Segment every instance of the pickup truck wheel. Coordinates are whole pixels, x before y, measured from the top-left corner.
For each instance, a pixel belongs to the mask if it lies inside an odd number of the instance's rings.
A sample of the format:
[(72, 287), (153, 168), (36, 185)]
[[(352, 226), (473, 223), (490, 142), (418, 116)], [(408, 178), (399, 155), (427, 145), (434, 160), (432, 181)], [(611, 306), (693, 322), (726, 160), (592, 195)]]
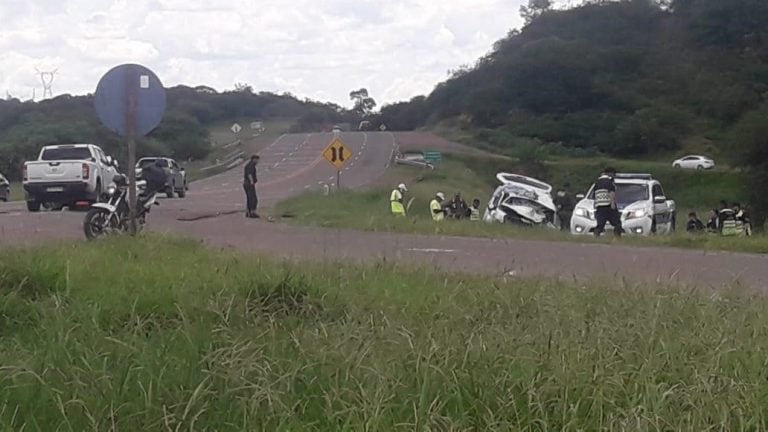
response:
[(176, 186), (172, 184), (169, 188), (166, 189), (166, 192), (167, 198), (172, 199), (174, 198), (175, 187)]
[(28, 201), (26, 202), (28, 211), (33, 212), (39, 212), (41, 207), (41, 203), (36, 201)]
[(177, 194), (179, 198), (185, 198), (187, 188), (186, 183), (181, 189), (177, 191)]

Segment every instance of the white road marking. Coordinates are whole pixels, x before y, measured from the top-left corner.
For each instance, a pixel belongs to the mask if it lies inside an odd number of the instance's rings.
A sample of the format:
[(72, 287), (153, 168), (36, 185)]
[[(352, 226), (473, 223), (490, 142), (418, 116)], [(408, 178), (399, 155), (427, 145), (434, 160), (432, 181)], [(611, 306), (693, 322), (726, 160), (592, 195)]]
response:
[(457, 251), (455, 250), (450, 249), (446, 249), (418, 248), (411, 248), (407, 250), (410, 251), (418, 252), (433, 253), (453, 253)]

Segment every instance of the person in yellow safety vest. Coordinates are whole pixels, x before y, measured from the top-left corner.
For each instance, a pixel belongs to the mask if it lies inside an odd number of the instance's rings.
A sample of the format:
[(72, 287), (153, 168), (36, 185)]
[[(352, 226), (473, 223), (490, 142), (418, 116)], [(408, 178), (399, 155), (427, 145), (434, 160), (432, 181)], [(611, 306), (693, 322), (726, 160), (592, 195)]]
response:
[(430, 203), (430, 213), (432, 217), (435, 222), (440, 222), (444, 220), (446, 215), (446, 210), (443, 208), (442, 203), (445, 199), (444, 193), (438, 192), (435, 197)]
[(390, 199), (391, 207), (391, 211), (393, 215), (398, 216), (406, 216), (406, 210), (403, 203), (404, 201), (403, 193), (407, 192), (407, 185), (400, 183), (397, 188), (392, 191)]
[(470, 214), (470, 220), (473, 221), (479, 221), (481, 220), (480, 209), (480, 200), (478, 199), (474, 199), (472, 205), (469, 210)]

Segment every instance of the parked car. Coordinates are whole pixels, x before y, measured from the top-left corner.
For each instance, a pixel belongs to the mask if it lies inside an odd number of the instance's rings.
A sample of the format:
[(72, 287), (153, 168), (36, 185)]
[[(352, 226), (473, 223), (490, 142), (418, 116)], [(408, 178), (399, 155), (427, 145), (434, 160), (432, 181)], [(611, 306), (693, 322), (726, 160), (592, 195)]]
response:
[(488, 223), (509, 223), (529, 226), (533, 225), (554, 228), (558, 226), (556, 218), (556, 208), (551, 194), (552, 186), (533, 178), (515, 174), (499, 173), (496, 177), (502, 184), (494, 191), (484, 215), (483, 220)]
[(89, 204), (99, 201), (110, 186), (114, 184), (113, 179), (118, 173), (118, 164), (99, 147), (91, 144), (48, 145), (42, 148), (36, 161), (25, 162), (23, 169), (23, 187), (25, 192), (28, 211), (37, 212), (43, 205), (49, 208), (71, 207), (83, 202)]
[(673, 167), (680, 169), (694, 169), (698, 170), (713, 169), (715, 166), (715, 162), (711, 159), (707, 157), (703, 156), (695, 155), (691, 155), (678, 159), (673, 162)]
[[(666, 197), (661, 183), (649, 174), (617, 174), (615, 178), (617, 203), (621, 216), (622, 226), (626, 233), (636, 235), (669, 234), (675, 231), (676, 225), (676, 203)], [(575, 208), (571, 222), (571, 233), (575, 235), (583, 235), (593, 233), (596, 226), (594, 202), (594, 183), (585, 195), (576, 195), (579, 200)], [(613, 230), (609, 223), (605, 231)]]
[(165, 191), (168, 198), (174, 198), (175, 194), (180, 198), (184, 198), (188, 189), (185, 169), (179, 165), (176, 161), (170, 158), (162, 157), (146, 157), (139, 159), (136, 165), (136, 175), (140, 177), (142, 169), (155, 163), (156, 161), (160, 160), (161, 165), (166, 172), (168, 180)]
[(9, 198), (10, 194), (10, 183), (4, 175), (0, 172), (0, 201), (7, 202)]

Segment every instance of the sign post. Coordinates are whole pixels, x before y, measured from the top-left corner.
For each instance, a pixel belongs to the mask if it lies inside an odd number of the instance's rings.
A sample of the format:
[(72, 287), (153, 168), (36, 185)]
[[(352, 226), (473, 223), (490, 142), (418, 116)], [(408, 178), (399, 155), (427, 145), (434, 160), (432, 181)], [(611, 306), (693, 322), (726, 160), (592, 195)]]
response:
[(144, 66), (133, 64), (126, 64), (115, 67), (103, 76), (97, 87), (94, 104), (98, 116), (103, 125), (126, 139), (128, 150), (129, 207), (130, 228), (132, 234), (137, 233), (136, 215), (137, 195), (135, 166), (136, 160), (136, 137), (146, 135), (158, 126), (162, 120), (166, 106), (166, 94), (161, 82), (155, 74)]
[(341, 170), (352, 157), (353, 155), (352, 151), (344, 144), (338, 136), (335, 136), (329, 145), (323, 150), (322, 155), (327, 161), (337, 169), (337, 191), (340, 191), (340, 176)]

